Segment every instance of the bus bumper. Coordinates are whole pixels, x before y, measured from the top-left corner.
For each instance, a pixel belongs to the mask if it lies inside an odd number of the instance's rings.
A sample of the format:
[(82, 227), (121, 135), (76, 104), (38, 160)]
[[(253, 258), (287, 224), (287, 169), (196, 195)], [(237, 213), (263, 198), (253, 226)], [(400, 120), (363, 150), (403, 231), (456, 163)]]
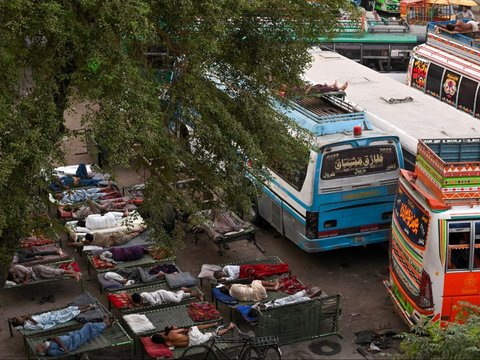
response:
[(402, 307), (401, 303), (400, 303), (391, 289), (390, 283), (388, 280), (384, 280), (383, 282), (386, 287), (392, 301), (395, 309), (400, 315), (405, 322), (410, 328), (414, 326), (415, 326), (415, 324), (412, 320), (409, 313)]
[(343, 248), (358, 246), (363, 246), (371, 244), (384, 242), (389, 240), (390, 229), (386, 229), (368, 233), (360, 233), (343, 236), (311, 239), (306, 237), (302, 233), (297, 233), (297, 237), (295, 241), (296, 245), (306, 252), (312, 253), (328, 251)]

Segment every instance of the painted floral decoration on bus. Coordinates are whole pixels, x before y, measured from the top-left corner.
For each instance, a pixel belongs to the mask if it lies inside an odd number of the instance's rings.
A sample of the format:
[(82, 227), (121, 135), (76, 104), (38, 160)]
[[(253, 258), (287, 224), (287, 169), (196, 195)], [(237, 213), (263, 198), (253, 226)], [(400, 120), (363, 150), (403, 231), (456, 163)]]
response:
[(425, 82), (427, 74), (428, 65), (427, 63), (417, 59), (415, 59), (412, 72), (413, 86), (418, 88), (423, 90), (425, 86)]
[(399, 186), (397, 192), (394, 208), (394, 215), (398, 223), (399, 227), (413, 244), (419, 247), (425, 248), (429, 225), (429, 216), (408, 194), (403, 188), (402, 186)]
[(455, 104), (456, 100), (456, 95), (458, 87), (458, 84), (460, 77), (459, 75), (452, 72), (447, 71), (444, 76), (443, 89), (442, 100), (443, 100), (451, 104)]

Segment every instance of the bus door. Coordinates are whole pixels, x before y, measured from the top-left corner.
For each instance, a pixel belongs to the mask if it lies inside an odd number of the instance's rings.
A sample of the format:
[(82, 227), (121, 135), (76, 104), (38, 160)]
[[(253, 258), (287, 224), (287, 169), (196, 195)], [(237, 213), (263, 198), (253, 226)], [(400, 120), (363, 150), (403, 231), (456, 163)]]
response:
[(449, 221), (447, 228), (447, 250), (446, 269), (444, 287), (444, 295), (442, 309), (442, 321), (453, 321), (458, 313), (456, 306), (459, 302), (468, 302), (476, 305), (480, 305), (480, 220), (478, 221)]

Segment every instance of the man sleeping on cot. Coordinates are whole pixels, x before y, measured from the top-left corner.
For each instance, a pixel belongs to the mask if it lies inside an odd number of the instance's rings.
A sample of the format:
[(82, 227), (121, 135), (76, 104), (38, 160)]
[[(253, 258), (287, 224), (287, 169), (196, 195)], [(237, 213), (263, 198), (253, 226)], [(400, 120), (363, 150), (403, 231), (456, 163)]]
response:
[(107, 327), (111, 327), (113, 322), (113, 318), (108, 318), (106, 316), (103, 322), (96, 323), (88, 322), (80, 330), (72, 331), (65, 335), (57, 336), (49, 338), (35, 347), (36, 354), (39, 356), (52, 356), (52, 357), (65, 355), (74, 351), (87, 342), (101, 335)]
[(59, 324), (67, 322), (73, 319), (78, 315), (92, 309), (96, 306), (92, 304), (87, 305), (75, 306), (69, 306), (65, 308), (34, 315), (27, 315), (11, 318), (10, 321), (13, 327), (33, 331), (49, 329)]

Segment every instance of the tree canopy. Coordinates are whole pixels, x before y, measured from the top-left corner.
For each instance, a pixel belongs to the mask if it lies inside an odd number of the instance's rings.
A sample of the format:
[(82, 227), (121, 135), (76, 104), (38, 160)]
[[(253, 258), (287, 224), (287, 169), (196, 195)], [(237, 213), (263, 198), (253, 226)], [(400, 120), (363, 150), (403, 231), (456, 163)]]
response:
[[(251, 172), (259, 172), (262, 163), (290, 163), (307, 144), (290, 136), (296, 125), (274, 113), (269, 104), (276, 95), (273, 89), (300, 84), (303, 71), (309, 62), (309, 40), (333, 33), (340, 10), (349, 8), (348, 0), (326, 0), (319, 2), (299, 0), (74, 0), (8, 0), (0, 2), (0, 119), (0, 234), (4, 254), (10, 255), (17, 238), (26, 232), (33, 186), (45, 187), (46, 183), (41, 173), (62, 156), (58, 146), (65, 133), (63, 114), (74, 100), (94, 105), (83, 120), (109, 157), (109, 164), (146, 166), (149, 172), (146, 207), (151, 215), (149, 224), (161, 233), (164, 203), (169, 203), (178, 208), (196, 208), (194, 192), (179, 191), (175, 184), (180, 175), (194, 178), (207, 189), (220, 189), (224, 201), (232, 206), (236, 203), (245, 204), (248, 198), (243, 179), (247, 156)], [(214, 76), (227, 91), (221, 90), (211, 81)], [(181, 124), (188, 124), (188, 132)]]

